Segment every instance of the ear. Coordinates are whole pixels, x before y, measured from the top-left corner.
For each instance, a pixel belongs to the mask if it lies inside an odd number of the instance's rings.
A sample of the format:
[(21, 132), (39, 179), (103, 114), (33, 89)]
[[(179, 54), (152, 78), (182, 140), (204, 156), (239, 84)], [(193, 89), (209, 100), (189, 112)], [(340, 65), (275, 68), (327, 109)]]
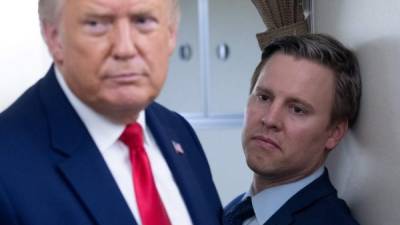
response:
[(52, 56), (54, 61), (58, 64), (62, 63), (63, 59), (63, 49), (60, 34), (60, 32), (56, 24), (45, 22), (43, 22), (42, 29), (43, 34), (45, 41)]
[(336, 123), (331, 127), (329, 129), (329, 135), (325, 145), (325, 149), (326, 149), (329, 151), (336, 147), (336, 146), (344, 136), (346, 133), (348, 129), (348, 122), (346, 119), (345, 121), (341, 121)]
[(172, 55), (176, 46), (177, 36), (178, 26), (177, 22), (173, 22), (175, 23), (170, 24), (168, 29), (169, 31), (169, 38), (168, 42), (169, 54)]

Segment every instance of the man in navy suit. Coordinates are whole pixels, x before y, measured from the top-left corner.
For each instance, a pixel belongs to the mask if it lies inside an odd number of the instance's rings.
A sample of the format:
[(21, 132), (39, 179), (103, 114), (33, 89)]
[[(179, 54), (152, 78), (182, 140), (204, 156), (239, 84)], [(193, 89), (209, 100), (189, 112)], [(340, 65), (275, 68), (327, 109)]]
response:
[(166, 78), (169, 58), (175, 46), (177, 26), (179, 17), (177, 0), (39, 0), (39, 10), (42, 32), (49, 50), (54, 60), (54, 64), (45, 76), (29, 89), (10, 107), (0, 114), (0, 225), (151, 225), (169, 224), (183, 225), (220, 225), (222, 209), (204, 152), (191, 126), (179, 115), (154, 102)]
[(355, 55), (336, 40), (328, 36), (319, 34), (308, 34), (299, 36), (288, 36), (275, 39), (263, 50), (262, 59), (252, 78), (251, 89), (246, 112), (244, 129), (242, 135), (242, 142), (247, 164), (254, 173), (253, 181), (249, 192), (239, 196), (226, 206), (224, 214), (224, 224), (234, 225), (357, 225), (345, 202), (338, 198), (336, 189), (332, 185), (329, 179), (328, 172), (324, 167), (324, 163), (329, 153), (340, 141), (355, 121), (358, 113), (361, 95), (361, 83), (359, 66)]

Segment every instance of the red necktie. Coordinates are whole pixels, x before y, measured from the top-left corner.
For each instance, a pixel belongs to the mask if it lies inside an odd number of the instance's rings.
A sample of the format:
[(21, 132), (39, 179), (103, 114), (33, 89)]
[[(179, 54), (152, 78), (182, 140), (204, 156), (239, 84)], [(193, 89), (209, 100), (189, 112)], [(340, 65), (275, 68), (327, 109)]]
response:
[(168, 216), (161, 200), (155, 184), (149, 160), (145, 151), (143, 144), (143, 135), (141, 125), (136, 123), (127, 126), (120, 138), (120, 140), (128, 146), (130, 151), (130, 157), (132, 168), (136, 200), (141, 220), (143, 225), (171, 225)]

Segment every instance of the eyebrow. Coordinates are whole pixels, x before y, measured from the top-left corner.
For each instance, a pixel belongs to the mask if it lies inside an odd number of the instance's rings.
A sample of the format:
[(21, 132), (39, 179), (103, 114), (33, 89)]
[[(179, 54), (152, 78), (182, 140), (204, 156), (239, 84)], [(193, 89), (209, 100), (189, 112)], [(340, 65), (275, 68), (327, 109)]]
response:
[(272, 95), (272, 91), (271, 91), (267, 88), (259, 87), (261, 86), (256, 86), (253, 90), (253, 92), (260, 93), (271, 93)]
[[(84, 17), (97, 18), (104, 18), (104, 19), (117, 17), (118, 16), (117, 13), (111, 10), (107, 9), (102, 9), (99, 7), (90, 7), (92, 8), (86, 10), (83, 14)], [(134, 11), (128, 12), (128, 16), (132, 18), (137, 17), (146, 16), (150, 16), (154, 15), (154, 12), (152, 10), (148, 9), (140, 9)]]
[(112, 10), (104, 9), (100, 9), (100, 7), (91, 7), (87, 9), (81, 14), (82, 19), (86, 18), (90, 18), (107, 19), (112, 18), (116, 16), (114, 12)]
[[(289, 96), (288, 98), (285, 98), (285, 102), (293, 103), (299, 103), (303, 105), (311, 111), (314, 111), (314, 107), (309, 103), (303, 99), (302, 98)], [(268, 94), (273, 96), (275, 97), (276, 95), (273, 91), (268, 88), (264, 87), (259, 87), (259, 86), (254, 89), (254, 93)]]
[(300, 104), (305, 106), (306, 108), (312, 112), (315, 111), (313, 106), (307, 102), (297, 97), (290, 97), (289, 99), (288, 97), (288, 102), (290, 103), (294, 102), (295, 103), (300, 103)]

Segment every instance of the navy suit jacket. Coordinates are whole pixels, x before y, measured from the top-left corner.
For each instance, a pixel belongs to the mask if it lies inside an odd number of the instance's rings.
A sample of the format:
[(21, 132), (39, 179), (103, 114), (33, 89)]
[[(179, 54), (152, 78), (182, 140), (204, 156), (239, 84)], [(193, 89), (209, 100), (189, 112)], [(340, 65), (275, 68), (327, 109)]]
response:
[[(81, 120), (67, 99), (56, 80), (53, 67), (48, 74), (29, 89), (12, 105), (0, 115), (0, 225), (136, 225), (135, 220), (131, 212), (98, 149)], [(192, 219), (194, 225), (220, 225), (222, 207), (213, 182), (207, 161), (199, 141), (190, 125), (178, 114), (167, 109), (154, 102), (145, 110), (147, 123), (171, 171)], [(185, 152), (177, 155), (171, 141), (180, 143)]]
[[(327, 170), (325, 170), (324, 174), (301, 190), (289, 199), (264, 225), (359, 225), (357, 221), (353, 218), (349, 209), (345, 202), (338, 198), (336, 188), (331, 184)], [(242, 199), (244, 195), (240, 195), (227, 205), (224, 210), (226, 214), (233, 209)]]

